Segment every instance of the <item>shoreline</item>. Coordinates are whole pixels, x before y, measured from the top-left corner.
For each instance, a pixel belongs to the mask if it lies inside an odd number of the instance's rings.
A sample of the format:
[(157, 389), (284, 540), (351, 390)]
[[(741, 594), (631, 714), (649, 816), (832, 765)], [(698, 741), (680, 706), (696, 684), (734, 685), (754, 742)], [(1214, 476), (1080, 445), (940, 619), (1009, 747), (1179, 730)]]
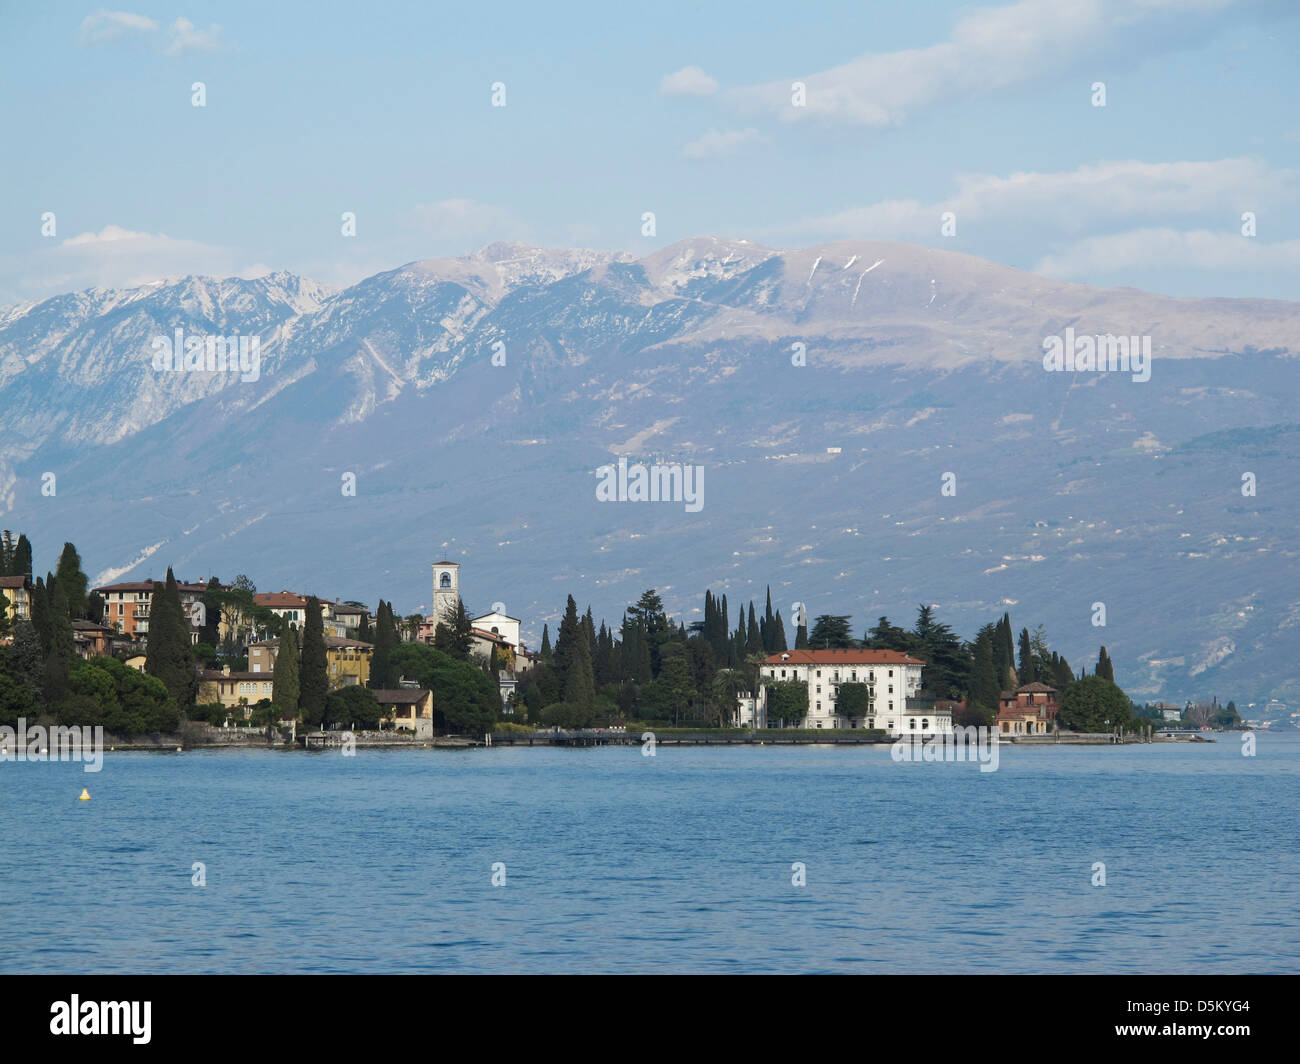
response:
[[(414, 749), (490, 749), (498, 747), (517, 748), (587, 748), (601, 746), (643, 746), (640, 734), (541, 734), (534, 736), (494, 736), (490, 739), (450, 736), (420, 739), (354, 734), (353, 748), (409, 750)], [(263, 749), (282, 752), (318, 752), (341, 749), (349, 732), (329, 733), (324, 743), (284, 742), (268, 742), (261, 736), (235, 736), (198, 740), (177, 736), (173, 741), (154, 736), (147, 740), (105, 739), (105, 752), (147, 752), (170, 753), (231, 749)], [(655, 733), (655, 746), (813, 746), (832, 747), (891, 746), (899, 740), (892, 737), (759, 736), (709, 735), (699, 733), (684, 735)], [(1017, 736), (999, 737), (998, 745), (1035, 747), (1082, 746), (1099, 747), (1185, 743), (1216, 743), (1216, 737), (1195, 735), (1143, 738), (1129, 735), (1119, 738), (1106, 735), (1077, 734), (1073, 735)]]

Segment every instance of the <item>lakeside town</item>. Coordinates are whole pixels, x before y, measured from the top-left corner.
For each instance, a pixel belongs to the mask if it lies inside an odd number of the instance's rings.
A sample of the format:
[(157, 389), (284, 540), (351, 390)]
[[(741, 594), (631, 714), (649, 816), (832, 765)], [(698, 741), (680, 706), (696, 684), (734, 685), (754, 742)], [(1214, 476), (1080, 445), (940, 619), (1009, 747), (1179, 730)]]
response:
[(616, 630), (569, 598), (553, 644), (548, 624), (535, 651), (521, 640), (521, 622), (497, 602), (487, 613), (470, 614), (461, 596), (461, 565), (448, 559), (431, 563), (432, 613), (401, 616), (383, 599), (376, 606), (290, 590), (260, 591), (247, 576), (187, 583), (174, 577), (90, 586), (74, 544), (65, 543), (55, 571), (33, 579), (31, 543), (4, 531), (0, 553), (0, 727), (22, 719), (60, 725), (99, 726), (122, 743), (179, 735), (190, 745), (260, 740), (331, 746), (340, 733), (368, 735), (372, 741), (455, 744), (529, 741), (563, 733), (614, 737), (647, 729), (715, 738), (761, 734), (771, 741), (882, 741), (944, 737), (958, 728), (984, 727), (1005, 741), (1144, 741), (1150, 737), (1247, 728), (1233, 702), (1133, 703), (1119, 686), (1105, 645), (1093, 669), (1077, 671), (1049, 645), (1042, 625), (1015, 634), (1007, 613), (964, 642), (925, 605), (910, 630), (882, 618), (857, 640), (847, 615), (793, 616), (794, 640), (773, 602), (738, 604), (734, 628), (728, 596), (705, 591), (703, 620), (689, 624), (669, 617), (654, 589), (627, 607)]

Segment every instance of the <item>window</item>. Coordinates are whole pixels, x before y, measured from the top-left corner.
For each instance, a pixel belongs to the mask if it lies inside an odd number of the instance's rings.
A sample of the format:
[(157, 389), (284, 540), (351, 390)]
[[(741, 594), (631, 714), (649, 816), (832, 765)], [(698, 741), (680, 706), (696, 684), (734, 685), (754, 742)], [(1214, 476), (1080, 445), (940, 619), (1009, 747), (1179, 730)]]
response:
[(451, 578), (449, 573), (443, 573), (440, 577), (440, 588), (451, 588)]
[(893, 685), (889, 685), (888, 692), (892, 694), (893, 692), (894, 694), (894, 689)]
[(816, 673), (817, 678), (821, 678), (822, 672), (821, 674), (821, 670), (817, 670)]
[(921, 722), (921, 726), (922, 730), (928, 729), (929, 723), (928, 719), (923, 718)]
[(874, 724), (874, 718), (868, 718), (867, 725), (868, 729), (874, 729), (875, 725)]
[(821, 685), (817, 685), (816, 688), (816, 693), (819, 694), (821, 693)]
[(816, 704), (816, 708), (819, 713), (821, 710), (821, 702), (817, 700)]
[(909, 718), (909, 728), (915, 730), (916, 726), (916, 722), (915, 718)]

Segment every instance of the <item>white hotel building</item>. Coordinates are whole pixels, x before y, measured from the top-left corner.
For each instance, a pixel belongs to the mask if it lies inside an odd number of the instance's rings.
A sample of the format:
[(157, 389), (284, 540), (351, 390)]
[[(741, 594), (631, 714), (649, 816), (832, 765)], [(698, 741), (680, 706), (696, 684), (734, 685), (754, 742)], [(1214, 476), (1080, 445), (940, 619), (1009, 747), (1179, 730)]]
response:
[[(786, 725), (807, 728), (852, 728), (883, 729), (892, 736), (949, 734), (954, 726), (950, 708), (938, 708), (933, 700), (919, 698), (924, 662), (897, 651), (858, 649), (815, 650), (803, 649), (783, 652), (767, 657), (760, 667), (760, 689), (749, 707), (742, 703), (739, 714), (742, 726), (754, 722), (757, 727), (773, 727), (781, 722), (767, 719), (767, 684), (794, 680), (808, 684), (808, 712), (801, 722), (785, 721)], [(867, 685), (869, 701), (867, 715), (850, 719), (837, 713), (836, 705), (840, 684), (857, 683)]]

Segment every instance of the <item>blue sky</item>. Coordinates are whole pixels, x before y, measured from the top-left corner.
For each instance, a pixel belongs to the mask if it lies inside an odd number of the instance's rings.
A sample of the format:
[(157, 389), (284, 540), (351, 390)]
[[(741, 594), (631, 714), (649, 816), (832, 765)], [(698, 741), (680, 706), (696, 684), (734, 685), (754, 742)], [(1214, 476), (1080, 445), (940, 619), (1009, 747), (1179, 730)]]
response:
[[(247, 276), (283, 268), (339, 285), (414, 259), (468, 253), (496, 239), (646, 252), (685, 237), (712, 234), (792, 247), (850, 238), (902, 240), (969, 253), (1064, 279), (1172, 293), (1300, 299), (1300, 3), (1236, 0), (1022, 0), (1018, 3), (826, 3), (662, 4), (186, 3), (183, 7), (7, 6), (0, 14), (0, 113), (7, 149), (0, 161), (0, 303), (191, 273)], [(342, 212), (356, 212), (357, 236), (340, 235)], [(791, 106), (791, 82), (805, 82), (807, 106)], [(956, 214), (957, 235), (940, 236), (941, 213)], [(1257, 236), (1241, 235), (1243, 211), (1255, 211)], [(206, 107), (191, 106), (192, 82), (205, 83)], [(506, 84), (506, 107), (491, 106), (492, 83)], [(640, 234), (644, 211), (656, 213), (656, 235)], [(1095, 81), (1105, 82), (1106, 107), (1092, 106)], [(41, 215), (54, 211), (56, 234), (43, 237)]]

